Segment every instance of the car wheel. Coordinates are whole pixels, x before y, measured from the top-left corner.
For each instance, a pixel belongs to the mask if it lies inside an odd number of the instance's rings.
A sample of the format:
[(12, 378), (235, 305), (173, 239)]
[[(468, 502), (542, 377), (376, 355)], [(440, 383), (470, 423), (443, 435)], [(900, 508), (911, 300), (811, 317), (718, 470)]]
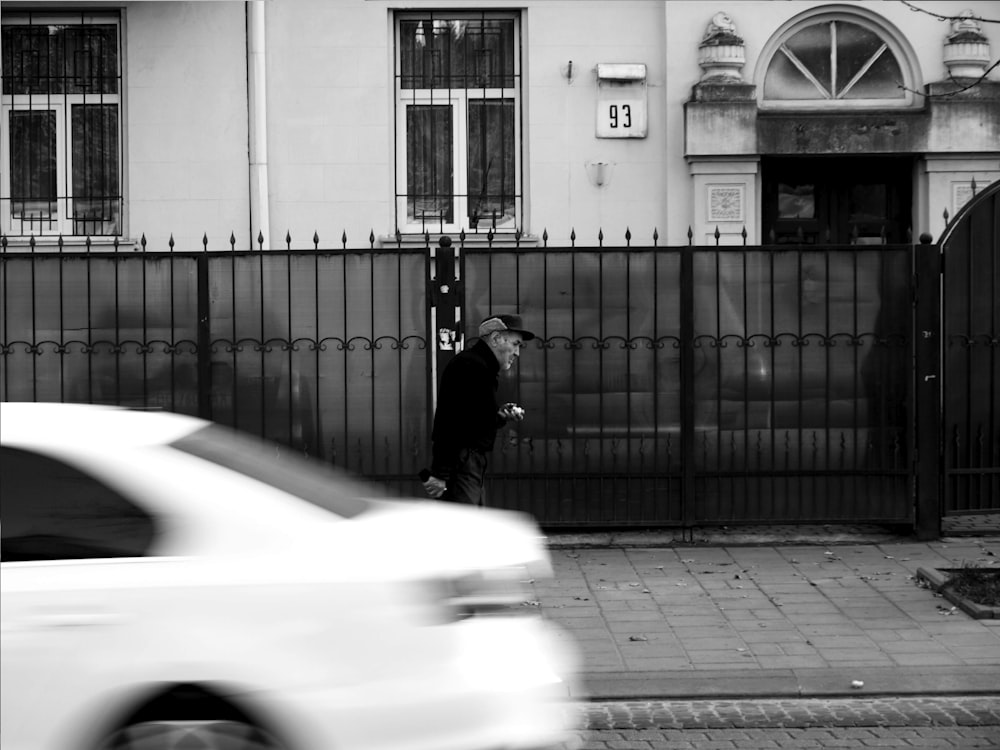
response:
[(116, 731), (105, 739), (99, 746), (99, 750), (188, 750), (194, 748), (201, 750), (284, 750), (284, 746), (268, 733), (248, 723), (229, 720), (166, 720), (162, 721), (147, 721), (131, 724)]

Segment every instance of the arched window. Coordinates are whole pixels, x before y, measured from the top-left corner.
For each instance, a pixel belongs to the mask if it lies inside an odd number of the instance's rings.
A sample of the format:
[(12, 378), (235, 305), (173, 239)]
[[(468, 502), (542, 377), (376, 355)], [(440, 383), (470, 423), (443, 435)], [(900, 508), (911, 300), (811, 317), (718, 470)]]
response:
[(880, 107), (908, 107), (914, 104), (915, 66), (903, 42), (874, 14), (829, 11), (794, 20), (777, 33), (762, 53), (763, 74), (758, 81), (762, 107), (767, 108), (843, 109)]

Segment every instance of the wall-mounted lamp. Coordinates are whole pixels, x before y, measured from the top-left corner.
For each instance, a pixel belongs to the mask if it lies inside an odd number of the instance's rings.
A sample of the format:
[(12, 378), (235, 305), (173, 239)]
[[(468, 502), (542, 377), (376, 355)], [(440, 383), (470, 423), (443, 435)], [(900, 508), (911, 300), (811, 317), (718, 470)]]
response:
[(569, 60), (567, 64), (562, 68), (562, 72), (563, 76), (567, 79), (567, 82), (572, 82), (574, 73), (573, 70), (573, 61)]
[(609, 183), (611, 179), (614, 166), (614, 162), (604, 161), (591, 161), (584, 163), (590, 182), (597, 187), (601, 187)]

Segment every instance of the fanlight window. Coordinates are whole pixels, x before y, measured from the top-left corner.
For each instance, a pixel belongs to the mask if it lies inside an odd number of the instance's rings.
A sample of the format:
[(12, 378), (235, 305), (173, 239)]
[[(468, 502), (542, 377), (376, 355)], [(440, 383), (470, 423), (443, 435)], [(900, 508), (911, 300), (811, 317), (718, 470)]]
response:
[(912, 100), (904, 69), (890, 43), (874, 30), (862, 24), (838, 18), (825, 20), (795, 30), (782, 40), (771, 58), (763, 83), (763, 99), (767, 104), (821, 107), (898, 106), (909, 104)]

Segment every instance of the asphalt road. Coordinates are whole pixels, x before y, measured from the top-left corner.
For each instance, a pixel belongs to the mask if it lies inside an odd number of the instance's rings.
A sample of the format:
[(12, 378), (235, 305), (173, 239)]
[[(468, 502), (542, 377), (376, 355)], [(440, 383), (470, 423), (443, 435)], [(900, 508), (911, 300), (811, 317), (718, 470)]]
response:
[(842, 699), (785, 699), (678, 701), (633, 701), (578, 704), (575, 709), (581, 728), (577, 735), (580, 750), (812, 750), (827, 748), (920, 748), (932, 750), (1000, 749), (1000, 695)]

